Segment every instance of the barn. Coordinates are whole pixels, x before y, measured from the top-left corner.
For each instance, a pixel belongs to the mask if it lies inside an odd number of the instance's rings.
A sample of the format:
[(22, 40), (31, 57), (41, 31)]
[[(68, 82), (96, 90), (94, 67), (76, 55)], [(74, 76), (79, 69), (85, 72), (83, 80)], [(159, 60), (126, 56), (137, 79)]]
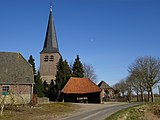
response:
[[(104, 95), (102, 96), (107, 97), (110, 99), (113, 99), (115, 95), (115, 90), (106, 83), (107, 82), (101, 81), (98, 85), (102, 90)], [(109, 93), (104, 92), (107, 91)]]
[(25, 104), (30, 103), (32, 99), (33, 91), (34, 77), (33, 70), (32, 66), (28, 63), (20, 53), (12, 52), (0, 52), (0, 69), (1, 67), (0, 74), (0, 97), (2, 97), (6, 96), (6, 98), (5, 102), (8, 104), (9, 104), (14, 101), (15, 104)]
[(82, 103), (80, 102), (87, 103), (101, 103), (102, 101), (102, 97), (101, 92), (102, 92), (101, 88), (100, 88), (93, 82), (88, 78), (81, 78), (71, 77), (67, 83), (64, 87), (61, 92), (63, 93), (63, 101), (66, 102), (73, 102), (80, 103), (78, 102)]

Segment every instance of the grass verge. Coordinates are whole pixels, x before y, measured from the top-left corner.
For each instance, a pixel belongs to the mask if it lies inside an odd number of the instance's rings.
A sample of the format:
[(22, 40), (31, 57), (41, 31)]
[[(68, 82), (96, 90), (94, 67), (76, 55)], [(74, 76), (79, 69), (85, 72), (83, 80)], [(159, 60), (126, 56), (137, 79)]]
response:
[(153, 103), (148, 103), (141, 105), (136, 106), (134, 107), (130, 107), (126, 109), (119, 111), (113, 114), (107, 118), (105, 119), (108, 120), (159, 120), (160, 116), (160, 102), (155, 102)]
[(53, 119), (51, 120), (58, 119), (58, 117), (66, 115), (70, 113), (71, 113), (77, 109), (78, 109), (78, 105), (71, 104), (67, 103), (52, 103), (48, 104), (39, 105), (32, 107), (26, 106), (10, 107), (6, 107), (4, 111), (4, 113), (2, 117), (0, 117), (0, 120), (23, 120), (21, 119), (26, 120), (41, 120), (48, 119), (46, 120)]
[(107, 118), (105, 119), (108, 120), (137, 120), (138, 117), (139, 119), (140, 115), (139, 113), (136, 109), (136, 107), (140, 107), (138, 106), (134, 107), (130, 107), (119, 111), (113, 114)]

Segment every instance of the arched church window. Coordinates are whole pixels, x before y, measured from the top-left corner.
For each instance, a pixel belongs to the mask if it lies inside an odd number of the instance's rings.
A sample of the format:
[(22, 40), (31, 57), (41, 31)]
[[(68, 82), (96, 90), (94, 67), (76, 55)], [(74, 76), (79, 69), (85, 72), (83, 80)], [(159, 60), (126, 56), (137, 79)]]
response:
[(54, 61), (54, 56), (52, 54), (50, 57), (50, 61)]
[(50, 58), (46, 55), (44, 58), (44, 62), (48, 62), (48, 58)]

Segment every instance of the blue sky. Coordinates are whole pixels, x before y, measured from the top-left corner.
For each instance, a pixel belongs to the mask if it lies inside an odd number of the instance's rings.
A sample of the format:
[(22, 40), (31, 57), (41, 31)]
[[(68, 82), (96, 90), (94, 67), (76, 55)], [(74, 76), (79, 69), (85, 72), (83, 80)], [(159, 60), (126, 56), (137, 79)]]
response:
[[(127, 70), (129, 65), (138, 57), (148, 55), (156, 57), (160, 57), (160, 1), (158, 0), (54, 0), (53, 9), (53, 14), (57, 35), (59, 47), (61, 53), (64, 59), (66, 59), (69, 63), (73, 61), (78, 53), (83, 63), (92, 64), (98, 76), (98, 81), (104, 80), (111, 85), (126, 77), (128, 74)], [(42, 49), (45, 37), (50, 7), (50, 0), (0, 0), (0, 51), (13, 52), (20, 52), (27, 60), (31, 54), (35, 58), (37, 70), (39, 67), (39, 54)]]

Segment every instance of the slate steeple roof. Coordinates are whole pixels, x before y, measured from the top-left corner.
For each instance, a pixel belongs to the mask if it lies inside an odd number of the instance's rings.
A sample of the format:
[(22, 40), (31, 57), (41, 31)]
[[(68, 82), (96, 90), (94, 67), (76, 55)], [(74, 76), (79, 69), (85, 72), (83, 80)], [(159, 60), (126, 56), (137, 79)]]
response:
[(41, 53), (55, 53), (59, 52), (57, 39), (56, 34), (54, 23), (52, 15), (52, 7), (50, 7), (50, 11), (48, 23), (46, 34), (44, 45), (43, 50), (42, 49)]

